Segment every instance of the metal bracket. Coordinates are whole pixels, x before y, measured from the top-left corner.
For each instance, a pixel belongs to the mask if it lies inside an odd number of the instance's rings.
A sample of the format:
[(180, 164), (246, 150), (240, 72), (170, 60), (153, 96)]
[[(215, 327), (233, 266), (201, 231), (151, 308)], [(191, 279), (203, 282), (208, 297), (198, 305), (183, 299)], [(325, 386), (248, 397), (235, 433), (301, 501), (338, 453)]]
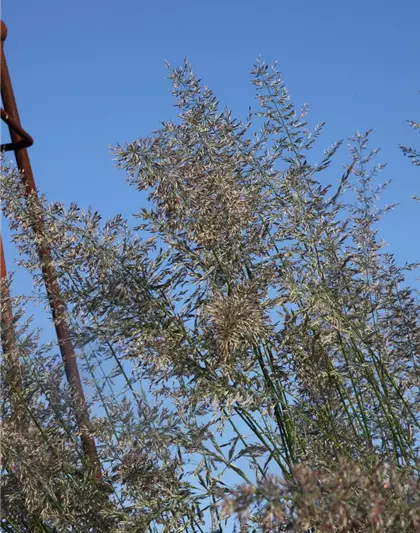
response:
[(1, 119), (12, 129), (23, 138), (17, 142), (5, 143), (0, 146), (1, 151), (11, 151), (23, 147), (27, 148), (33, 145), (33, 139), (20, 125), (16, 120), (12, 117), (2, 108), (0, 108), (1, 114)]

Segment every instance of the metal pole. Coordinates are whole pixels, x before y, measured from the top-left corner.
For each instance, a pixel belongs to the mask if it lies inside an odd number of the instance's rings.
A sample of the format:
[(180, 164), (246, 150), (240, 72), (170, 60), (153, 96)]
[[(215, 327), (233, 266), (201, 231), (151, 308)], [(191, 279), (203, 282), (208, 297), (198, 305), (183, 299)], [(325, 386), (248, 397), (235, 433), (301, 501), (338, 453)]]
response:
[(5, 359), (5, 373), (12, 388), (12, 408), (19, 426), (24, 430), (25, 416), (25, 412), (19, 396), (22, 390), (21, 368), (20, 366), (19, 355), (14, 324), (13, 313), (10, 294), (8, 285), (7, 272), (2, 237), (0, 233), (0, 284), (1, 306), (1, 339), (2, 349)]
[(12, 367), (16, 365), (13, 360), (17, 358), (16, 341), (16, 337), (13, 322), (13, 315), (7, 277), (7, 272), (2, 237), (0, 233), (0, 281), (2, 305), (1, 322), (1, 338), (3, 354), (7, 356)]
[[(70, 335), (67, 319), (67, 312), (57, 280), (57, 276), (53, 263), (50, 249), (46, 244), (44, 233), (43, 221), (40, 216), (32, 225), (36, 240), (38, 253), (53, 320), (67, 379), (75, 394), (79, 404), (76, 409), (78, 424), (80, 429), (82, 445), (86, 456), (96, 469), (97, 478), (102, 478), (97, 451), (94, 439), (90, 436), (88, 431), (90, 424), (85, 397), (75, 354)], [(6, 115), (12, 142), (9, 149), (12, 148), (15, 154), (17, 165), (21, 173), (26, 197), (38, 198), (36, 187), (27, 149), (28, 139), (32, 140), (22, 128), (6, 61), (3, 46), (5, 40), (7, 36), (7, 27), (1, 20), (1, 95), (4, 107), (2, 118)]]

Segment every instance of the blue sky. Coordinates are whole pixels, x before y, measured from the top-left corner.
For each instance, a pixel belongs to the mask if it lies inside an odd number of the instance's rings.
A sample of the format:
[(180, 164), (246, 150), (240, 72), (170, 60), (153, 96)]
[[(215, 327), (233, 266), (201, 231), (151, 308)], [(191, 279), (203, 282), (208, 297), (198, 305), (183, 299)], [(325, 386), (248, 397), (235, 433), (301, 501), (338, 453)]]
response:
[[(108, 217), (120, 212), (127, 216), (139, 210), (143, 199), (124, 183), (124, 175), (114, 168), (109, 146), (146, 136), (163, 121), (176, 115), (164, 64), (165, 59), (175, 66), (187, 57), (200, 77), (237, 116), (245, 117), (249, 105), (255, 106), (255, 94), (248, 77), (255, 60), (260, 54), (268, 63), (277, 60), (293, 99), (299, 105), (310, 103), (309, 123), (327, 122), (321, 142), (325, 147), (360, 130), (374, 129), (372, 147), (381, 147), (380, 161), (389, 163), (381, 180), (394, 179), (384, 198), (385, 203), (399, 202), (401, 206), (382, 222), (382, 232), (399, 262), (418, 260), (420, 255), (416, 228), (420, 227), (420, 207), (409, 196), (420, 195), (420, 169), (412, 166), (398, 148), (400, 143), (420, 146), (420, 137), (407, 125), (407, 119), (420, 120), (420, 42), (418, 28), (420, 17), (420, 0), (319, 1), (183, 0), (80, 0), (64, 1), (4, 0), (1, 16), (10, 29), (5, 48), (23, 126), (35, 139), (30, 155), (38, 188), (52, 201), (77, 202), (84, 207), (91, 205)], [(348, 151), (341, 149), (335, 159), (336, 179), (342, 174), (339, 165), (349, 161)], [(3, 223), (8, 266), (12, 270), (13, 249), (8, 243), (7, 227)]]
[[(299, 105), (308, 102), (311, 108), (309, 123), (328, 122), (321, 143), (325, 146), (358, 130), (374, 129), (372, 147), (381, 147), (380, 161), (389, 162), (382, 179), (394, 179), (383, 200), (388, 203), (398, 201), (402, 205), (382, 223), (382, 232), (400, 262), (419, 259), (413, 234), (420, 221), (420, 208), (409, 197), (420, 193), (420, 173), (400, 154), (399, 143), (420, 145), (420, 140), (408, 126), (406, 119), (420, 120), (420, 41), (418, 36), (419, 0), (406, 0), (399, 3), (388, 0), (340, 2), (329, 0), (286, 2), (282, 0), (251, 1), (121, 0), (73, 0), (69, 2), (21, 0), (3, 3), (2, 17), (10, 29), (5, 49), (23, 125), (36, 140), (30, 154), (38, 187), (51, 200), (76, 201), (83, 206), (92, 205), (107, 217), (120, 212), (129, 215), (139, 209), (143, 199), (124, 183), (124, 175), (115, 168), (108, 146), (146, 136), (164, 120), (176, 116), (163, 60), (177, 66), (187, 56), (198, 75), (237, 116), (245, 117), (249, 105), (256, 105), (248, 74), (259, 54), (269, 63), (277, 59), (293, 99)], [(342, 148), (336, 160), (337, 178), (340, 164), (349, 160), (346, 150)], [(7, 262), (11, 269), (11, 250)]]

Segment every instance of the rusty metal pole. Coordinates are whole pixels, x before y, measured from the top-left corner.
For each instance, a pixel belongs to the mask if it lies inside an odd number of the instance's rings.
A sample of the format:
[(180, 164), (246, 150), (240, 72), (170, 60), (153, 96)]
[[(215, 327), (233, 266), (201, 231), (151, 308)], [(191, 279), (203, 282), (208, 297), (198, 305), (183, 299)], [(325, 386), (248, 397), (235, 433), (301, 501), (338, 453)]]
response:
[(0, 235), (0, 285), (1, 307), (1, 319), (0, 323), (1, 329), (1, 340), (2, 350), (5, 360), (5, 376), (12, 389), (11, 406), (18, 426), (22, 431), (26, 431), (26, 415), (24, 406), (21, 399), (22, 387), (21, 364), (20, 365), (19, 353), (14, 323), (13, 312), (10, 295), (5, 257), (1, 232)]
[(13, 322), (13, 315), (10, 294), (8, 285), (7, 272), (2, 237), (0, 233), (0, 283), (2, 304), (1, 323), (1, 338), (3, 353), (8, 357), (10, 365), (14, 367), (14, 360), (17, 356), (16, 343), (16, 337)]
[[(52, 260), (51, 251), (46, 244), (42, 216), (32, 223), (36, 240), (38, 253), (53, 320), (67, 379), (75, 394), (79, 404), (76, 408), (82, 443), (85, 455), (95, 469), (98, 478), (102, 478), (95, 441), (89, 434), (90, 421), (86, 405), (86, 401), (74, 350), (70, 337), (69, 327), (67, 321), (67, 312), (57, 280), (57, 275)], [(8, 123), (10, 134), (18, 168), (20, 170), (25, 189), (25, 197), (38, 198), (33, 174), (27, 150), (28, 142), (24, 135), (30, 138), (23, 129), (21, 125), (3, 48), (4, 42), (7, 36), (7, 27), (1, 20), (1, 95), (4, 107), (3, 120)]]

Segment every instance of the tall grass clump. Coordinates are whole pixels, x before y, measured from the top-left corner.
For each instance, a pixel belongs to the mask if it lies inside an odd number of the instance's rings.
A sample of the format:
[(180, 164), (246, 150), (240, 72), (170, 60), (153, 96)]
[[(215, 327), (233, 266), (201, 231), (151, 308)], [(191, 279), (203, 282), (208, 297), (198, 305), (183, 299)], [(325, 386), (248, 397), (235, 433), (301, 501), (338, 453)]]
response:
[[(187, 63), (175, 70), (168, 66), (179, 115), (149, 136), (114, 148), (114, 157), (133, 188), (148, 195), (139, 197), (138, 226), (133, 227), (120, 215), (103, 222), (99, 213), (72, 205), (22, 200), (22, 186), (16, 170), (3, 161), (2, 203), (24, 266), (35, 279), (34, 299), (44, 301), (31, 225), (34, 216), (42, 212), (60, 287), (69, 305), (73, 339), (83, 368), (94, 434), (104, 475), (103, 481), (96, 480), (83, 457), (71, 395), (53, 345), (48, 345), (17, 317), (21, 379), (20, 391), (4, 378), (2, 413), (2, 529), (6, 532), (223, 532), (238, 528), (245, 532), (420, 532), (419, 431), (419, 366), (420, 338), (419, 299), (406, 281), (406, 272), (416, 265), (400, 265), (380, 240), (380, 220), (393, 206), (383, 206), (377, 201), (387, 184), (377, 182), (384, 165), (377, 161), (378, 150), (370, 148), (370, 133), (356, 133), (348, 142), (347, 163), (341, 167), (334, 162), (345, 149), (341, 140), (323, 151), (319, 149), (323, 125), (310, 129), (307, 123), (307, 107), (296, 111), (279, 72), (259, 61), (252, 72), (259, 108), (244, 121), (237, 120), (196, 77)], [(16, 402), (25, 407), (24, 428), (12, 412)], [(13, 305), (20, 310), (21, 297)]]

